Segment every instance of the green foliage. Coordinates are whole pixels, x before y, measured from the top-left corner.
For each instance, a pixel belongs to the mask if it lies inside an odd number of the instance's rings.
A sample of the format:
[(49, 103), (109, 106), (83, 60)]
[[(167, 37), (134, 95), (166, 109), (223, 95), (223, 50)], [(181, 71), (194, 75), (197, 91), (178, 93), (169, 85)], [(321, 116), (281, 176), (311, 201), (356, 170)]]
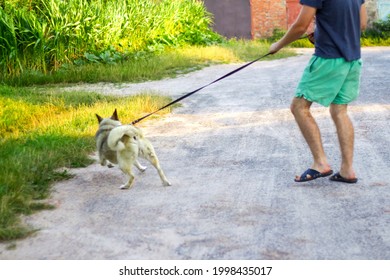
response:
[(380, 20), (376, 22), (374, 22), (372, 26), (362, 33), (362, 45), (365, 46), (390, 46), (390, 16), (389, 14), (386, 20)]
[(105, 117), (111, 115), (116, 107), (122, 120), (129, 123), (147, 112), (153, 111), (171, 101), (166, 97), (160, 97), (150, 94), (139, 95), (125, 98), (113, 97), (81, 92), (63, 93), (43, 91), (38, 91), (0, 86), (0, 218), (0, 241), (23, 237), (33, 231), (21, 224), (19, 220), (20, 214), (29, 214), (42, 209), (50, 209), (54, 207), (41, 200), (46, 198), (50, 191), (51, 184), (55, 181), (66, 179), (72, 176), (63, 168), (82, 167), (89, 165), (92, 161), (88, 155), (95, 150), (94, 134), (97, 128), (96, 112)]
[[(149, 52), (138, 52), (134, 54), (128, 59), (123, 58), (113, 50), (108, 50), (102, 54), (86, 54), (84, 58), (79, 60), (73, 64), (63, 64), (59, 70), (45, 75), (38, 71), (25, 71), (20, 75), (16, 77), (0, 78), (0, 83), (16, 86), (26, 86), (48, 84), (86, 82), (90, 83), (103, 82), (140, 82), (150, 80), (157, 80), (162, 78), (171, 77), (191, 71), (196, 70), (211, 64), (249, 61), (257, 58), (268, 51), (270, 43), (262, 41), (229, 40), (217, 45), (205, 46), (189, 46), (177, 48), (166, 48), (165, 51), (159, 54), (152, 54)], [(274, 59), (293, 55), (293, 50), (285, 49), (276, 54), (265, 59)]]
[(107, 0), (103, 1), (91, 0), (6, 0), (0, 7), (0, 74), (14, 76), (26, 71), (39, 71), (45, 73), (54, 70), (58, 70), (63, 64), (82, 63), (92, 62), (97, 63), (116, 63), (130, 57), (130, 54), (142, 51), (159, 52), (167, 46), (174, 47), (186, 45), (206, 45), (220, 41), (221, 37), (211, 31), (209, 27), (211, 22), (211, 16), (206, 10), (202, 1), (194, 0)]

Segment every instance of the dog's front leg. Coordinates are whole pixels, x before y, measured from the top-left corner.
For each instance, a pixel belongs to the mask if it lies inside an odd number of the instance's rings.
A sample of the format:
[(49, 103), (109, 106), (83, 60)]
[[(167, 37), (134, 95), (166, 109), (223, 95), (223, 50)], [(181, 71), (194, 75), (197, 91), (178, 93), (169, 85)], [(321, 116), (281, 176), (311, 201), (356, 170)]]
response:
[(101, 165), (102, 166), (106, 166), (107, 162), (107, 160), (103, 157), (99, 155), (99, 161)]

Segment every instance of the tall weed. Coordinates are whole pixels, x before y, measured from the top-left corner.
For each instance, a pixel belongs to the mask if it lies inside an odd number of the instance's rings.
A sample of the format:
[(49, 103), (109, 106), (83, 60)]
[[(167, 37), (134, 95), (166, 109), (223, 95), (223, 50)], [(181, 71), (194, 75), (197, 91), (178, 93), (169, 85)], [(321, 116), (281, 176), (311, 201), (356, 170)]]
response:
[(59, 0), (6, 0), (0, 8), (0, 74), (17, 75), (24, 71), (39, 71), (45, 73), (52, 70), (57, 70), (61, 65), (84, 59), (86, 54), (101, 56), (102, 61), (109, 61), (107, 50), (114, 49), (125, 57), (129, 54), (141, 51), (157, 52), (167, 46), (181, 46), (186, 44), (197, 45), (209, 44), (220, 40), (219, 35), (213, 33), (209, 27), (212, 19), (210, 14), (206, 10), (202, 1), (194, 0), (109, 0), (102, 1), (90, 0), (71, 0), (67, 1)]

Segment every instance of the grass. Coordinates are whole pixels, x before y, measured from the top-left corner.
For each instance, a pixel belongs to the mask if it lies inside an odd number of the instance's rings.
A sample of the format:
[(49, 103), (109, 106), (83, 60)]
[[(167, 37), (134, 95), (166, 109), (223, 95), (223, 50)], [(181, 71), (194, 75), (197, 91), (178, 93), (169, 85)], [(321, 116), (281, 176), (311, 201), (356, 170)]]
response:
[(158, 96), (150, 93), (124, 98), (100, 95), (91, 93), (75, 92), (69, 93), (43, 92), (30, 89), (14, 88), (6, 86), (0, 86), (0, 132), (2, 136), (0, 144), (0, 241), (24, 237), (34, 230), (20, 224), (20, 214), (30, 214), (41, 209), (49, 209), (53, 207), (40, 201), (50, 194), (51, 186), (54, 181), (70, 178), (71, 176), (63, 167), (71, 168), (78, 167), (85, 167), (93, 162), (88, 156), (95, 150), (94, 135), (97, 126), (97, 122), (94, 114), (98, 113), (103, 116), (111, 115), (114, 109), (117, 108), (122, 119), (129, 122), (143, 115), (164, 105), (169, 102), (169, 98)]
[[(196, 70), (209, 65), (219, 63), (238, 63), (253, 60), (268, 52), (269, 43), (258, 41), (230, 40), (218, 45), (206, 46), (191, 46), (176, 48), (168, 48), (164, 51), (158, 54), (146, 53), (141, 52), (125, 61), (110, 64), (93, 62), (87, 63), (83, 65), (74, 65), (66, 64), (58, 70), (48, 74), (44, 74), (39, 71), (24, 71), (21, 75), (0, 78), (0, 83), (15, 86), (26, 86), (50, 84), (84, 82), (90, 83), (103, 82), (113, 82), (117, 83), (130, 82), (138, 82), (150, 80), (158, 80), (163, 78), (170, 77)], [(286, 49), (266, 59), (276, 59), (294, 55), (294, 51)]]

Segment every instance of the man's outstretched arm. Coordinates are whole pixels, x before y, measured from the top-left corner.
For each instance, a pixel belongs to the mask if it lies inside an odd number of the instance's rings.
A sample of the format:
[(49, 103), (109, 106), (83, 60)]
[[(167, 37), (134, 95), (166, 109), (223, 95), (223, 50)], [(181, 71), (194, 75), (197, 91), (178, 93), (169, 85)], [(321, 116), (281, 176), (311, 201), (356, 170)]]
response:
[(285, 35), (277, 42), (271, 45), (270, 50), (269, 48), (269, 53), (273, 54), (277, 52), (284, 47), (289, 44), (300, 38), (305, 33), (312, 22), (316, 13), (317, 9), (309, 6), (303, 5), (301, 9), (300, 13), (298, 17), (294, 23), (289, 29)]

